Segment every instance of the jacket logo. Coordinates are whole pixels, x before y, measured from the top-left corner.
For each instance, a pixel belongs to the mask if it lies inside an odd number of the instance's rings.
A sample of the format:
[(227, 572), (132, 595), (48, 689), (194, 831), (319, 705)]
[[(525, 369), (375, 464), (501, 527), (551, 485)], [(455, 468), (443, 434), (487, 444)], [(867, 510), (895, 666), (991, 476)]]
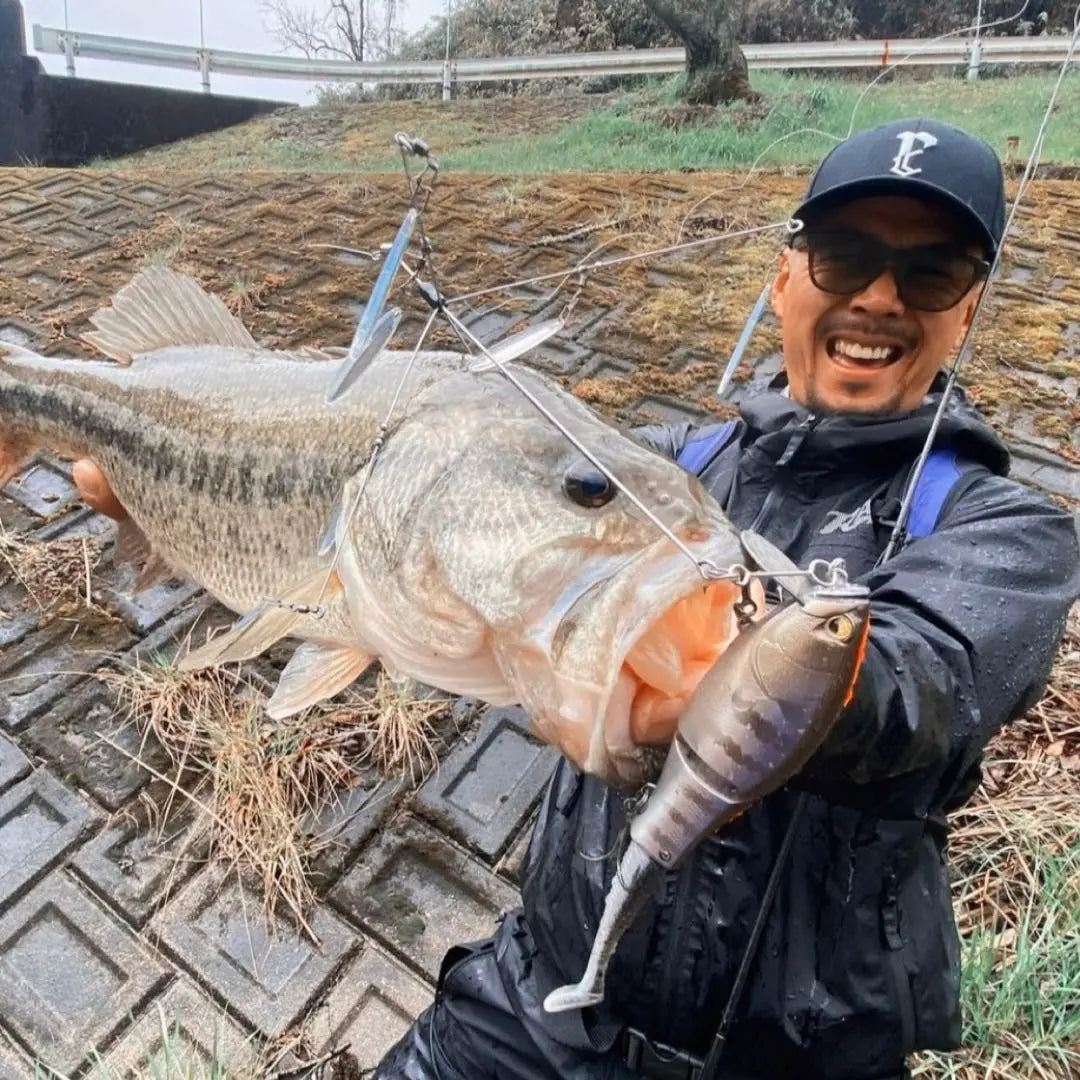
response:
[[(900, 147), (889, 171), (901, 177), (909, 177), (923, 172), (921, 167), (914, 167), (911, 163), (912, 159), (921, 155), (925, 150), (937, 145), (939, 140), (932, 133), (921, 131), (906, 131), (897, 136), (900, 142)], [(922, 144), (917, 148), (916, 143)]]
[(871, 507), (871, 499), (868, 498), (865, 502), (852, 512), (834, 511), (828, 511), (828, 519), (820, 531), (820, 535), (826, 535), (838, 532), (848, 533), (861, 526), (872, 524)]

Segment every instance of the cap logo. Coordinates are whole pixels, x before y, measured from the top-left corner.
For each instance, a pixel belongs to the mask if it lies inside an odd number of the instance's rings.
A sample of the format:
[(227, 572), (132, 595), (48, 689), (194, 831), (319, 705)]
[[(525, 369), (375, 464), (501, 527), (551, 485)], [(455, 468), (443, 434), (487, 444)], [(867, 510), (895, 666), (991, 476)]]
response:
[(890, 172), (902, 177), (909, 177), (923, 172), (921, 167), (913, 167), (911, 163), (912, 159), (921, 155), (925, 150), (937, 145), (939, 140), (933, 134), (923, 131), (904, 131), (897, 136), (900, 142), (900, 147), (894, 160)]

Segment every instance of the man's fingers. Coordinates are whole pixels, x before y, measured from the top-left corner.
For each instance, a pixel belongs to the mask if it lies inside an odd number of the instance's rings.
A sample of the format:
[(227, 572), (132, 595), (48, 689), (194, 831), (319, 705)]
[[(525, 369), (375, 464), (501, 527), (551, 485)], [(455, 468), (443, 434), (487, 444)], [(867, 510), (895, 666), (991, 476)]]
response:
[(73, 479), (83, 500), (96, 511), (117, 520), (121, 520), (127, 517), (127, 513), (113, 492), (100, 468), (91, 460), (79, 460), (73, 467)]

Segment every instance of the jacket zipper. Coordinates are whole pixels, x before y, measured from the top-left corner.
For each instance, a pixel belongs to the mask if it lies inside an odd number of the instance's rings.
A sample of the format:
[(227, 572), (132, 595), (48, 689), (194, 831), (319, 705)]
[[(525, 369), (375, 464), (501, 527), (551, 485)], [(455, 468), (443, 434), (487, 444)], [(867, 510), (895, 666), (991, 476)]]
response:
[[(778, 468), (788, 466), (811, 432), (815, 429), (821, 418), (811, 413), (791, 434), (787, 446), (775, 464)], [(763, 525), (771, 515), (782, 496), (777, 486), (773, 486), (769, 491), (763, 504), (750, 527), (750, 531), (760, 532)]]
[[(669, 926), (669, 937), (678, 933), (683, 920), (691, 883), (696, 885), (697, 873), (697, 862), (691, 862), (689, 871), (677, 879), (675, 902)], [(676, 1015), (671, 999), (672, 985), (678, 973), (683, 954), (682, 950), (674, 949), (669, 945), (663, 971), (661, 1001), (665, 1011), (660, 1015)], [(810, 414), (791, 434), (783, 452), (777, 461), (777, 467), (786, 467), (793, 459), (810, 433), (814, 430), (821, 419), (816, 414)], [(775, 485), (768, 493), (764, 502), (751, 527), (751, 531), (757, 531), (769, 516), (782, 496)]]
[(679, 975), (685, 956), (684, 949), (678, 946), (675, 939), (683, 920), (687, 899), (691, 891), (690, 884), (697, 884), (697, 861), (691, 855), (691, 862), (684, 872), (676, 877), (676, 896), (668, 931), (668, 943), (661, 984), (659, 1017), (680, 1015), (671, 999), (673, 984)]

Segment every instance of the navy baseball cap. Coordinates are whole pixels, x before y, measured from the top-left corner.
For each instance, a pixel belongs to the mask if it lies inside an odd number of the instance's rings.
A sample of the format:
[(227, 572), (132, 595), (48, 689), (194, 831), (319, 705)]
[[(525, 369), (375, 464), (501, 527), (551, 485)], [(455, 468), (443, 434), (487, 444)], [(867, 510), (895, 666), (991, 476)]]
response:
[(794, 217), (802, 219), (855, 199), (877, 195), (906, 195), (935, 202), (957, 217), (963, 229), (986, 246), (988, 258), (993, 259), (1001, 242), (1005, 224), (1005, 198), (1003, 170), (997, 154), (985, 141), (950, 125), (927, 118), (897, 120), (853, 135), (838, 145), (822, 160)]

